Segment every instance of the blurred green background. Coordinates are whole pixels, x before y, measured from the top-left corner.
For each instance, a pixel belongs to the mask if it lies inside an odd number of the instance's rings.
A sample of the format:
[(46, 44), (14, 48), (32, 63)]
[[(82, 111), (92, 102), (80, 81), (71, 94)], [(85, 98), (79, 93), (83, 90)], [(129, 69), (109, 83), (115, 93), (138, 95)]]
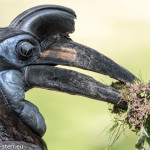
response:
[[(0, 0), (0, 26), (3, 27), (8, 26), (9, 24), (18, 14), (27, 9), (34, 6), (44, 4), (52, 4), (63, 5), (71, 8), (77, 13), (76, 26), (76, 32), (70, 36), (73, 40), (86, 45), (100, 51), (101, 52), (129, 70), (138, 77), (141, 73), (142, 78), (147, 82), (150, 78), (150, 41), (149, 43), (150, 35), (150, 0), (74, 0)], [(47, 126), (47, 131), (44, 138), (48, 146), (49, 150), (104, 150), (107, 144), (108, 136), (105, 131), (103, 132), (104, 129), (112, 124), (111, 120), (112, 118), (109, 113), (108, 108), (108, 104), (106, 103), (79, 96), (74, 96), (62, 93), (40, 89), (34, 89), (26, 93), (26, 99), (31, 101), (36, 104), (45, 118)], [(111, 150), (135, 150), (134, 145), (137, 138), (133, 133), (127, 132), (114, 146)], [(111, 83), (112, 79), (96, 73), (75, 69), (93, 77), (97, 80), (107, 84)]]

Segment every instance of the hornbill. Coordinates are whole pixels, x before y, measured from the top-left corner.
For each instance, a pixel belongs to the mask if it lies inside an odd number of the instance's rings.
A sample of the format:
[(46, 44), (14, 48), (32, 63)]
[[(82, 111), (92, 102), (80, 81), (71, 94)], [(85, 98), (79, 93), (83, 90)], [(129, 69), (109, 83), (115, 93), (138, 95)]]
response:
[[(25, 99), (25, 92), (35, 87), (43, 88), (51, 90), (55, 90), (72, 94), (80, 95), (114, 104), (125, 109), (126, 105), (124, 103), (120, 102), (118, 97), (119, 91), (109, 86), (107, 86), (93, 79), (93, 78), (75, 71), (57, 67), (57, 65), (71, 66), (80, 68), (104, 74), (118, 80), (123, 83), (132, 83), (136, 77), (127, 70), (119, 65), (109, 58), (93, 49), (75, 42), (69, 37), (70, 33), (74, 32), (74, 20), (76, 16), (75, 12), (71, 9), (62, 6), (52, 5), (41, 5), (43, 6), (38, 6), (25, 11), (15, 18), (7, 28), (0, 28), (0, 141), (5, 143), (15, 141), (20, 141), (34, 144), (38, 146), (42, 149), (46, 147), (42, 139), (42, 137), (46, 130), (45, 120), (35, 105)], [(26, 149), (35, 149), (30, 146)]]

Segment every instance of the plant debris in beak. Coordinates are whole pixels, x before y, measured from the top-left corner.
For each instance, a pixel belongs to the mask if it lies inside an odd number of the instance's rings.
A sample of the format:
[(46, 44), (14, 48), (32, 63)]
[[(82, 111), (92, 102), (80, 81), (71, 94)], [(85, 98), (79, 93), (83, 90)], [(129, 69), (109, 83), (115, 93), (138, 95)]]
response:
[[(150, 143), (149, 137), (150, 133), (150, 83), (146, 84), (143, 83), (139, 81), (136, 81), (132, 84), (128, 85), (124, 85), (120, 86), (113, 84), (113, 87), (120, 88), (120, 93), (119, 98), (120, 96), (120, 101), (123, 102), (127, 103), (128, 108), (127, 110), (123, 110), (117, 106), (114, 105), (113, 108), (109, 109), (111, 110), (111, 113), (115, 113), (117, 115), (113, 118), (117, 118), (118, 119), (113, 119), (116, 125), (116, 128), (123, 127), (123, 130), (128, 128), (133, 131), (137, 133), (136, 134), (140, 131), (140, 135), (136, 144), (137, 145), (135, 145), (138, 150), (143, 150), (145, 141), (148, 143)], [(113, 133), (114, 135), (111, 134), (111, 136), (117, 135)], [(111, 145), (112, 146), (114, 143), (111, 144)], [(112, 130), (115, 131), (115, 129)], [(109, 132), (110, 134), (110, 129)], [(116, 137), (111, 137), (114, 138)]]

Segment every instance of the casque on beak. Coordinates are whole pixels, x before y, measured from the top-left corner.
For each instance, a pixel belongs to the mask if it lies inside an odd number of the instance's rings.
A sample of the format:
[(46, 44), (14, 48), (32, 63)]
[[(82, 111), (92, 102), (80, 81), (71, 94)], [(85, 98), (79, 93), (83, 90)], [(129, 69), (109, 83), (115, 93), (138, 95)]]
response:
[(129, 83), (134, 82), (135, 76), (127, 70), (99, 52), (88, 47), (77, 43), (71, 40), (68, 36), (68, 34), (74, 32), (74, 20), (76, 16), (74, 12), (70, 9), (64, 7), (44, 5), (45, 6), (39, 6), (26, 11), (20, 15), (12, 22), (10, 26), (21, 29), (34, 35), (39, 39), (41, 46), (41, 53), (40, 57), (29, 65), (25, 67), (24, 73), (27, 84), (33, 87), (35, 86), (38, 87), (56, 90), (72, 94), (76, 94), (88, 97), (95, 99), (104, 101), (115, 104), (121, 107), (126, 107), (123, 103), (119, 103), (119, 97), (118, 99), (119, 92), (111, 87), (105, 85), (101, 83), (86, 75), (73, 71), (61, 68), (56, 67), (56, 65), (60, 65), (71, 66), (80, 68), (100, 73), (107, 75), (124, 83)]

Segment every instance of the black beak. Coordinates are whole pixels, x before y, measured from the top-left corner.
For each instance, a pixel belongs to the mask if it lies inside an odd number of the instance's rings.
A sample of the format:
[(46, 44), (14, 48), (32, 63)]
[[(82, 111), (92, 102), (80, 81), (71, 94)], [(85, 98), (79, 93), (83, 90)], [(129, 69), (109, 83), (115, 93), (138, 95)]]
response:
[(25, 72), (26, 76), (26, 81), (28, 85), (33, 86), (55, 90), (65, 92), (72, 94), (76, 94), (88, 97), (95, 99), (104, 101), (115, 104), (121, 107), (125, 107), (124, 103), (119, 103), (119, 97), (118, 99), (119, 92), (111, 87), (105, 85), (101, 83), (86, 75), (73, 71), (56, 67), (55, 65), (61, 65), (72, 66), (104, 74), (116, 79), (125, 83), (132, 83), (136, 77), (124, 68), (117, 64), (113, 61), (100, 53), (90, 48), (74, 42), (71, 40), (67, 40), (64, 42), (59, 42), (52, 45), (47, 50), (43, 51), (41, 57), (35, 62), (31, 65), (27, 67)]
[[(125, 69), (110, 59), (98, 52), (90, 48), (74, 42), (71, 39), (67, 38), (68, 34), (74, 32), (74, 20), (76, 16), (74, 11), (68, 8), (60, 6), (50, 5), (44, 5), (32, 8), (24, 12), (14, 19), (10, 26), (33, 34), (38, 37), (42, 47), (42, 53), (40, 58), (33, 63), (26, 67), (25, 71), (25, 75), (26, 81), (30, 86), (34, 86), (51, 89), (66, 92), (72, 94), (76, 94), (81, 95), (95, 99), (104, 101), (118, 105), (121, 107), (126, 107), (121, 103), (119, 103), (119, 97), (118, 99), (119, 92), (111, 87), (105, 85), (97, 81), (90, 77), (80, 73), (74, 71), (58, 68), (57, 69), (56, 65), (61, 65), (72, 66), (100, 73), (107, 75), (124, 83), (129, 83), (134, 82), (135, 76)], [(60, 36), (59, 40), (53, 42), (52, 37), (56, 37)]]
[(44, 51), (43, 52), (40, 59), (35, 63), (40, 64), (46, 64), (63, 65), (76, 67), (92, 71), (106, 75), (107, 75), (115, 79), (125, 83), (132, 83), (135, 78), (136, 77), (127, 70), (116, 63), (112, 60), (95, 50), (86, 46), (80, 44), (72, 41), (73, 40), (65, 40), (67, 41), (58, 42), (49, 47), (48, 50)]

